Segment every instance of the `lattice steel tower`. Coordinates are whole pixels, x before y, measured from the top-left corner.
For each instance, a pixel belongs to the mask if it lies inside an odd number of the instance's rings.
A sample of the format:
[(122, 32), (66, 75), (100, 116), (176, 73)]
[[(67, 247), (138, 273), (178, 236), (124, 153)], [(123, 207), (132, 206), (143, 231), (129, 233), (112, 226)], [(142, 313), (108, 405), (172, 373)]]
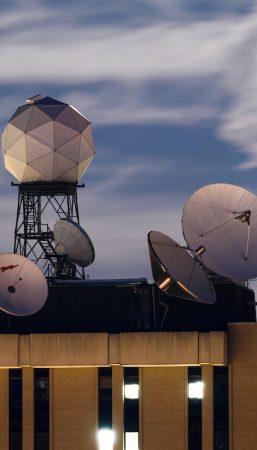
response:
[(13, 174), (20, 184), (15, 184), (19, 190), (14, 242), (14, 252), (27, 257), (40, 265), (48, 277), (85, 278), (83, 266), (79, 268), (64, 255), (57, 255), (55, 248), (53, 230), (53, 223), (58, 219), (67, 219), (79, 224), (79, 216), (77, 196), (77, 187), (85, 186), (77, 183), (88, 167), (94, 155), (91, 125), (89, 121), (74, 108), (67, 104), (50, 98), (39, 95), (27, 100), (25, 105), (18, 107), (6, 126), (1, 139), (4, 153), (5, 168)]

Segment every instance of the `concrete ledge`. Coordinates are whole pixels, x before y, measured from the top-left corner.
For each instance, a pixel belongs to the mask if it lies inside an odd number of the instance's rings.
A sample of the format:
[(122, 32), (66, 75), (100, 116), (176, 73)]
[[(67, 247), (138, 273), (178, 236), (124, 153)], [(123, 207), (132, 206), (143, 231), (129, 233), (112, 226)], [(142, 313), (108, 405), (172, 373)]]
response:
[(30, 335), (30, 362), (31, 366), (59, 367), (74, 366), (93, 366), (108, 365), (108, 333), (71, 333), (67, 334), (63, 334), (34, 334)]
[(120, 336), (120, 364), (123, 365), (147, 366), (172, 365), (177, 365), (198, 364), (198, 332), (173, 332), (151, 333), (122, 333)]
[(227, 336), (225, 332), (211, 332), (207, 333), (189, 332), (140, 332), (136, 333), (111, 334), (105, 333), (73, 333), (16, 335), (0, 334), (0, 368), (17, 367), (79, 367), (116, 365), (127, 366), (183, 366), (203, 364), (220, 365), (227, 365)]
[(4, 335), (0, 335), (0, 366), (1, 368), (5, 368), (18, 367), (19, 365), (19, 335), (11, 334), (2, 334)]

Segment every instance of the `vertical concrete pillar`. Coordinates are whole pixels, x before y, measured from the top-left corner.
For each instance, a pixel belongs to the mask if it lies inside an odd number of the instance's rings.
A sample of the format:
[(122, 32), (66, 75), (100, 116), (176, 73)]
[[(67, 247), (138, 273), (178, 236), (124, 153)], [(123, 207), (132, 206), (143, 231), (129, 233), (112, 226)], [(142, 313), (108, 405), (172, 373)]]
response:
[(143, 448), (143, 368), (139, 368), (139, 449), (142, 450)]
[(0, 372), (0, 449), (4, 450), (9, 448), (9, 373), (8, 369), (1, 369)]
[(34, 450), (34, 372), (33, 368), (26, 367), (22, 369), (22, 406), (23, 428), (23, 450)]
[(51, 389), (52, 399), (51, 403), (52, 439), (52, 450), (80, 450), (84, 449), (97, 450), (98, 411), (98, 373), (97, 368), (58, 368), (52, 369), (51, 382)]
[(204, 394), (202, 402), (202, 450), (213, 450), (213, 366), (209, 365), (202, 365), (202, 380), (204, 384)]
[(54, 419), (53, 408), (54, 403), (53, 398), (53, 385), (54, 369), (50, 368), (49, 369), (49, 450), (53, 450), (54, 448), (54, 428), (53, 417)]
[(257, 446), (257, 386), (257, 323), (236, 323), (229, 325), (229, 395), (230, 399), (229, 403), (230, 425), (230, 450), (256, 450)]
[(123, 430), (124, 430), (124, 423), (123, 416), (124, 418), (123, 407), (124, 404), (123, 399), (123, 367), (119, 366), (113, 366), (112, 369), (112, 410), (113, 430), (115, 434), (115, 441), (113, 450), (123, 450), (124, 446), (124, 437), (123, 439), (124, 434)]
[(142, 369), (142, 444), (142, 450), (158, 450), (162, 449), (177, 450), (187, 450), (187, 438), (188, 434), (187, 429), (187, 367), (159, 367), (149, 368), (151, 367)]

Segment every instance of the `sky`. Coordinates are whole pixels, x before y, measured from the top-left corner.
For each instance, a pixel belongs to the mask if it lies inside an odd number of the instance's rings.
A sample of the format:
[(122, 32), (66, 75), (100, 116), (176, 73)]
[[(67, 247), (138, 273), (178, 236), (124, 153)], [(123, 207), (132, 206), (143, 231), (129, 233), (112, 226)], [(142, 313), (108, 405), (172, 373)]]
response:
[[(79, 189), (80, 222), (93, 241), (96, 254), (95, 262), (86, 271), (91, 278), (152, 277), (147, 244), (147, 233), (151, 230), (161, 231), (184, 245), (181, 226), (181, 216), (185, 202), (195, 190), (207, 184), (221, 182), (237, 184), (257, 193), (257, 58), (256, 49), (257, 27), (257, 1), (239, 0), (172, 0), (76, 0), (72, 1), (3, 0), (1, 4), (0, 39), (1, 59), (0, 82), (0, 126), (2, 131), (13, 113), (27, 98), (40, 93), (71, 104), (92, 122), (96, 155), (81, 181), (85, 183), (85, 189)], [(0, 182), (1, 252), (12, 252), (18, 189), (11, 186), (12, 176), (4, 169), (3, 160), (0, 166)]]

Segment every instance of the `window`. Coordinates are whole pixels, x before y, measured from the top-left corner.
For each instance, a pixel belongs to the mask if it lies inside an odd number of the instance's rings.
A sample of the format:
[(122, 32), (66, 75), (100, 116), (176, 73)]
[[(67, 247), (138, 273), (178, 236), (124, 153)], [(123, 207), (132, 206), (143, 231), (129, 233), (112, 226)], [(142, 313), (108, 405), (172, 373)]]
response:
[(10, 369), (9, 372), (9, 450), (22, 450), (22, 369)]
[(34, 373), (35, 393), (35, 450), (49, 450), (49, 369), (35, 369)]
[(138, 450), (139, 426), (139, 368), (124, 368), (124, 430), (125, 450)]
[(99, 427), (98, 436), (99, 450), (112, 450), (113, 448), (114, 437), (112, 429), (112, 368), (98, 368), (98, 388), (99, 402), (98, 415)]
[(214, 450), (229, 450), (229, 420), (228, 397), (228, 371), (227, 367), (214, 367)]
[(189, 367), (188, 370), (188, 450), (202, 450), (202, 400), (204, 389), (202, 381), (201, 367)]

